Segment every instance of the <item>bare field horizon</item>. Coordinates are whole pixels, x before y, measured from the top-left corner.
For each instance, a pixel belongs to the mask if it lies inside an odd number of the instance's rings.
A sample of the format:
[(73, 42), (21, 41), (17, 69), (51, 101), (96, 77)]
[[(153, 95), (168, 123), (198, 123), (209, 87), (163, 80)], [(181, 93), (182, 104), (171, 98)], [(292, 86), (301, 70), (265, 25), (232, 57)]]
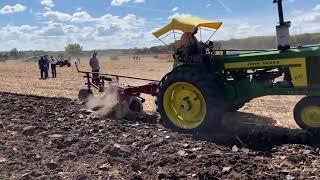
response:
[[(77, 73), (74, 63), (70, 68), (66, 67), (57, 67), (57, 79), (50, 78), (46, 80), (41, 80), (38, 66), (36, 61), (29, 62), (25, 62), (21, 60), (15, 60), (0, 63), (0, 91), (21, 94), (51, 97), (62, 97), (76, 99), (78, 91), (84, 86), (85, 80), (82, 74)], [(255, 99), (245, 105), (239, 112), (226, 114), (225, 122), (233, 122), (234, 120), (245, 119), (247, 124), (253, 124), (257, 126), (268, 124), (291, 129), (297, 129), (298, 127), (294, 121), (292, 112), (295, 105), (301, 98), (301, 96), (268, 96)], [(142, 56), (141, 61), (133, 61), (131, 56), (123, 56), (118, 60), (110, 60), (110, 57), (100, 57), (101, 65), (101, 72), (121, 75), (138, 77), (159, 80), (172, 69), (172, 63), (167, 60), (163, 60), (155, 59), (150, 56)], [(155, 112), (154, 96), (143, 95), (146, 100), (144, 106), (146, 112)], [(142, 85), (149, 82), (126, 79), (120, 79), (120, 82), (126, 85)], [(88, 71), (90, 70), (88, 63), (89, 57), (82, 57), (79, 67), (81, 70)], [(49, 71), (49, 78), (51, 76)]]

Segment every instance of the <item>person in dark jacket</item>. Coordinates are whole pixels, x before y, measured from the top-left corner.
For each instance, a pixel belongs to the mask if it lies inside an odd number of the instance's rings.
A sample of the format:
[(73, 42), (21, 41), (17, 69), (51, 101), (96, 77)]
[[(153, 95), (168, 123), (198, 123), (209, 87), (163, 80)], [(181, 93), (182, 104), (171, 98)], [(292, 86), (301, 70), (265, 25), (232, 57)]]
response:
[(47, 54), (45, 57), (44, 55), (45, 66), (45, 70), (44, 68), (45, 72), (45, 79), (49, 78), (48, 77), (49, 71), (49, 64), (50, 66), (49, 60)]
[(46, 75), (45, 77), (46, 68), (46, 64), (45, 60), (43, 56), (41, 56), (38, 62), (39, 67), (40, 71), (41, 79), (45, 79)]

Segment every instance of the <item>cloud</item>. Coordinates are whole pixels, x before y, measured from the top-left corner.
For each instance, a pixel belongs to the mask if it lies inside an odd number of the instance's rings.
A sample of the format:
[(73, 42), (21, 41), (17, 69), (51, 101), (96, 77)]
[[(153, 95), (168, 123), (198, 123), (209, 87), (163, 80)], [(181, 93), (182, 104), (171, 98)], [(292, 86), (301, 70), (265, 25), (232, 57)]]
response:
[(180, 18), (185, 17), (189, 17), (193, 15), (190, 14), (180, 13), (176, 13), (168, 17), (168, 19)]
[(304, 11), (300, 11), (300, 13), (298, 14), (294, 14), (293, 18), (291, 31), (295, 34), (309, 33), (313, 33), (318, 32), (320, 31), (319, 22), (320, 24), (320, 3), (310, 10)]
[(84, 22), (92, 20), (92, 18), (90, 14), (88, 12), (84, 11), (79, 11), (81, 12), (77, 12), (72, 15), (71, 21), (76, 22)]
[(49, 9), (49, 11), (45, 11), (47, 12), (43, 13), (43, 17), (47, 18), (51, 20), (67, 21), (71, 20), (72, 16), (66, 13), (61, 12), (57, 11), (52, 11), (54, 10)]
[(27, 6), (21, 5), (22, 4), (17, 4), (13, 6), (7, 5), (0, 9), (0, 14), (11, 14), (25, 11), (26, 9), (27, 11)]
[(171, 10), (174, 12), (175, 12), (180, 9), (179, 8), (179, 7), (175, 7)]
[(133, 14), (129, 14), (123, 17), (122, 18), (118, 16), (114, 16), (110, 14), (106, 14), (106, 15), (99, 17), (101, 18), (96, 18), (95, 21), (98, 25), (102, 25), (100, 26), (111, 28), (109, 27), (117, 28), (124, 31), (129, 30), (138, 29), (143, 28), (146, 22), (145, 19), (137, 17), (137, 16)]
[(72, 15), (70, 14), (57, 11), (54, 11), (50, 9), (47, 9), (49, 10), (45, 12), (41, 15), (44, 17), (49, 19), (50, 20), (54, 20), (66, 22), (68, 21), (75, 22), (86, 22), (93, 21), (93, 19), (89, 13), (85, 11), (76, 12), (73, 14)]
[(320, 4), (316, 5), (313, 9), (313, 11), (320, 11)]
[(13, 48), (17, 48), (20, 50), (53, 50), (51, 51), (62, 50), (69, 43), (79, 43), (86, 49), (97, 49), (120, 48), (128, 48), (135, 47), (150, 46), (152, 42), (157, 42), (155, 38), (153, 38), (151, 33), (147, 35), (150, 29), (146, 27), (146, 20), (133, 14), (128, 14), (124, 16), (116, 16), (111, 14), (107, 14), (97, 17), (92, 17), (88, 12), (84, 11), (76, 12), (72, 14), (51, 10), (49, 11), (45, 11), (41, 16), (47, 20), (45, 23), (42, 23), (38, 26), (23, 25), (23, 26), (9, 26), (0, 27), (0, 38), (4, 43), (0, 44), (0, 49), (9, 50)]
[(54, 7), (55, 5), (52, 0), (42, 0), (41, 3), (41, 5), (48, 7)]
[(144, 0), (136, 0), (133, 2), (138, 3), (144, 3), (146, 1)]
[(294, 17), (294, 21), (298, 23), (319, 23), (320, 21), (320, 4), (316, 5), (311, 11), (304, 12), (301, 12), (298, 16)]
[(144, 26), (145, 22), (145, 19), (137, 17), (137, 16), (133, 14), (129, 14), (123, 17), (115, 16), (108, 14), (98, 17), (92, 17), (88, 12), (84, 11), (76, 12), (73, 14), (69, 14), (57, 11), (53, 11), (52, 10), (45, 12), (42, 16), (49, 19), (50, 20), (64, 22), (72, 22), (76, 23), (91, 22), (104, 27), (112, 27), (110, 26), (117, 27), (123, 30), (140, 28)]
[(66, 35), (66, 32), (62, 24), (58, 23), (51, 23), (48, 25), (49, 26), (42, 29), (43, 30), (38, 31), (38, 35), (49, 37), (47, 36), (53, 36), (53, 37)]
[(112, 6), (120, 6), (126, 3), (128, 3), (132, 1), (132, 2), (137, 3), (143, 3), (146, 1), (144, 0), (112, 0), (111, 3)]

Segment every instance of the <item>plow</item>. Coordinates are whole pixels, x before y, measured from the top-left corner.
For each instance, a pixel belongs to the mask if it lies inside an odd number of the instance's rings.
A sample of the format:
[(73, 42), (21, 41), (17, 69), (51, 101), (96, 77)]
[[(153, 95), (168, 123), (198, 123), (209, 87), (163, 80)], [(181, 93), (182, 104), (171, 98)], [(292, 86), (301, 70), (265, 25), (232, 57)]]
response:
[[(109, 74), (88, 72), (79, 70), (77, 63), (75, 63), (76, 68), (78, 72), (83, 74), (86, 81), (85, 85), (88, 86), (84, 89), (80, 89), (78, 96), (79, 100), (84, 102), (88, 100), (93, 94), (94, 90), (103, 93), (109, 93), (105, 91), (113, 91), (117, 97), (118, 101), (117, 105), (113, 109), (113, 116), (118, 119), (124, 118), (128, 116), (128, 115), (139, 114), (143, 112), (143, 105), (142, 105), (145, 101), (145, 99), (141, 97), (141, 94), (146, 94), (150, 95), (155, 96), (159, 81), (149, 79), (133, 77), (128, 76), (124, 76)], [(137, 80), (150, 82), (148, 84), (141, 86), (127, 86), (120, 83), (120, 78)], [(98, 76), (94, 78), (93, 74), (98, 74)]]
[[(219, 127), (225, 113), (239, 110), (246, 103), (255, 98), (272, 95), (301, 95), (305, 96), (294, 108), (294, 119), (301, 128), (312, 131), (318, 131), (320, 127), (320, 45), (291, 47), (289, 34), (290, 22), (285, 22), (283, 18), (282, 0), (274, 0), (278, 7), (279, 17), (279, 24), (276, 28), (278, 49), (264, 50), (233, 50), (215, 49), (214, 44), (210, 39), (204, 42), (199, 42), (198, 46), (190, 45), (174, 50), (173, 59), (174, 57), (173, 69), (159, 81), (149, 79), (116, 75), (99, 73), (99, 77), (94, 81), (93, 72), (77, 71), (83, 73), (86, 80), (87, 88), (79, 91), (79, 99), (84, 101), (93, 93), (92, 88), (104, 93), (106, 86), (115, 87), (118, 91), (120, 102), (124, 104), (125, 112), (139, 112), (143, 110), (141, 94), (148, 94), (156, 97), (155, 103), (161, 118), (160, 123), (166, 127), (175, 131), (188, 133), (211, 132)], [(222, 26), (223, 22), (216, 22), (196, 17), (186, 17), (184, 18), (175, 18), (167, 25), (152, 34), (160, 40), (170, 34), (183, 33), (191, 33), (198, 29), (213, 29), (213, 34)], [(142, 86), (124, 86), (119, 83), (119, 78), (126, 78), (150, 82)], [(121, 118), (129, 114), (122, 113)]]

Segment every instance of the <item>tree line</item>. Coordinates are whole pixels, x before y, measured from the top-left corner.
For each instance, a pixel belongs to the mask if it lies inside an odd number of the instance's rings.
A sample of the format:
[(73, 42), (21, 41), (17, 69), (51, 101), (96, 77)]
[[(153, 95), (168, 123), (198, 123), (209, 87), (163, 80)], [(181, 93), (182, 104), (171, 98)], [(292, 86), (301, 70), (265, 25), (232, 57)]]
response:
[[(92, 51), (84, 51), (82, 46), (78, 44), (70, 44), (66, 46), (64, 51), (19, 51), (15, 48), (10, 51), (6, 52), (0, 52), (0, 60), (16, 59), (27, 58), (31, 58), (38, 57), (44, 55), (59, 57), (63, 57), (65, 58), (70, 56), (72, 57), (89, 56)], [(272, 36), (259, 36), (255, 37), (251, 37), (242, 39), (232, 39), (224, 41), (217, 41), (216, 43), (223, 49), (272, 49), (276, 48), (276, 37)], [(104, 56), (137, 55), (151, 55), (156, 54), (167, 53), (173, 50), (173, 44), (169, 44), (171, 45), (156, 46), (145, 48), (118, 49), (96, 50), (100, 55)], [(291, 36), (291, 45), (294, 46), (318, 44), (320, 44), (320, 33), (309, 33), (305, 34)]]

